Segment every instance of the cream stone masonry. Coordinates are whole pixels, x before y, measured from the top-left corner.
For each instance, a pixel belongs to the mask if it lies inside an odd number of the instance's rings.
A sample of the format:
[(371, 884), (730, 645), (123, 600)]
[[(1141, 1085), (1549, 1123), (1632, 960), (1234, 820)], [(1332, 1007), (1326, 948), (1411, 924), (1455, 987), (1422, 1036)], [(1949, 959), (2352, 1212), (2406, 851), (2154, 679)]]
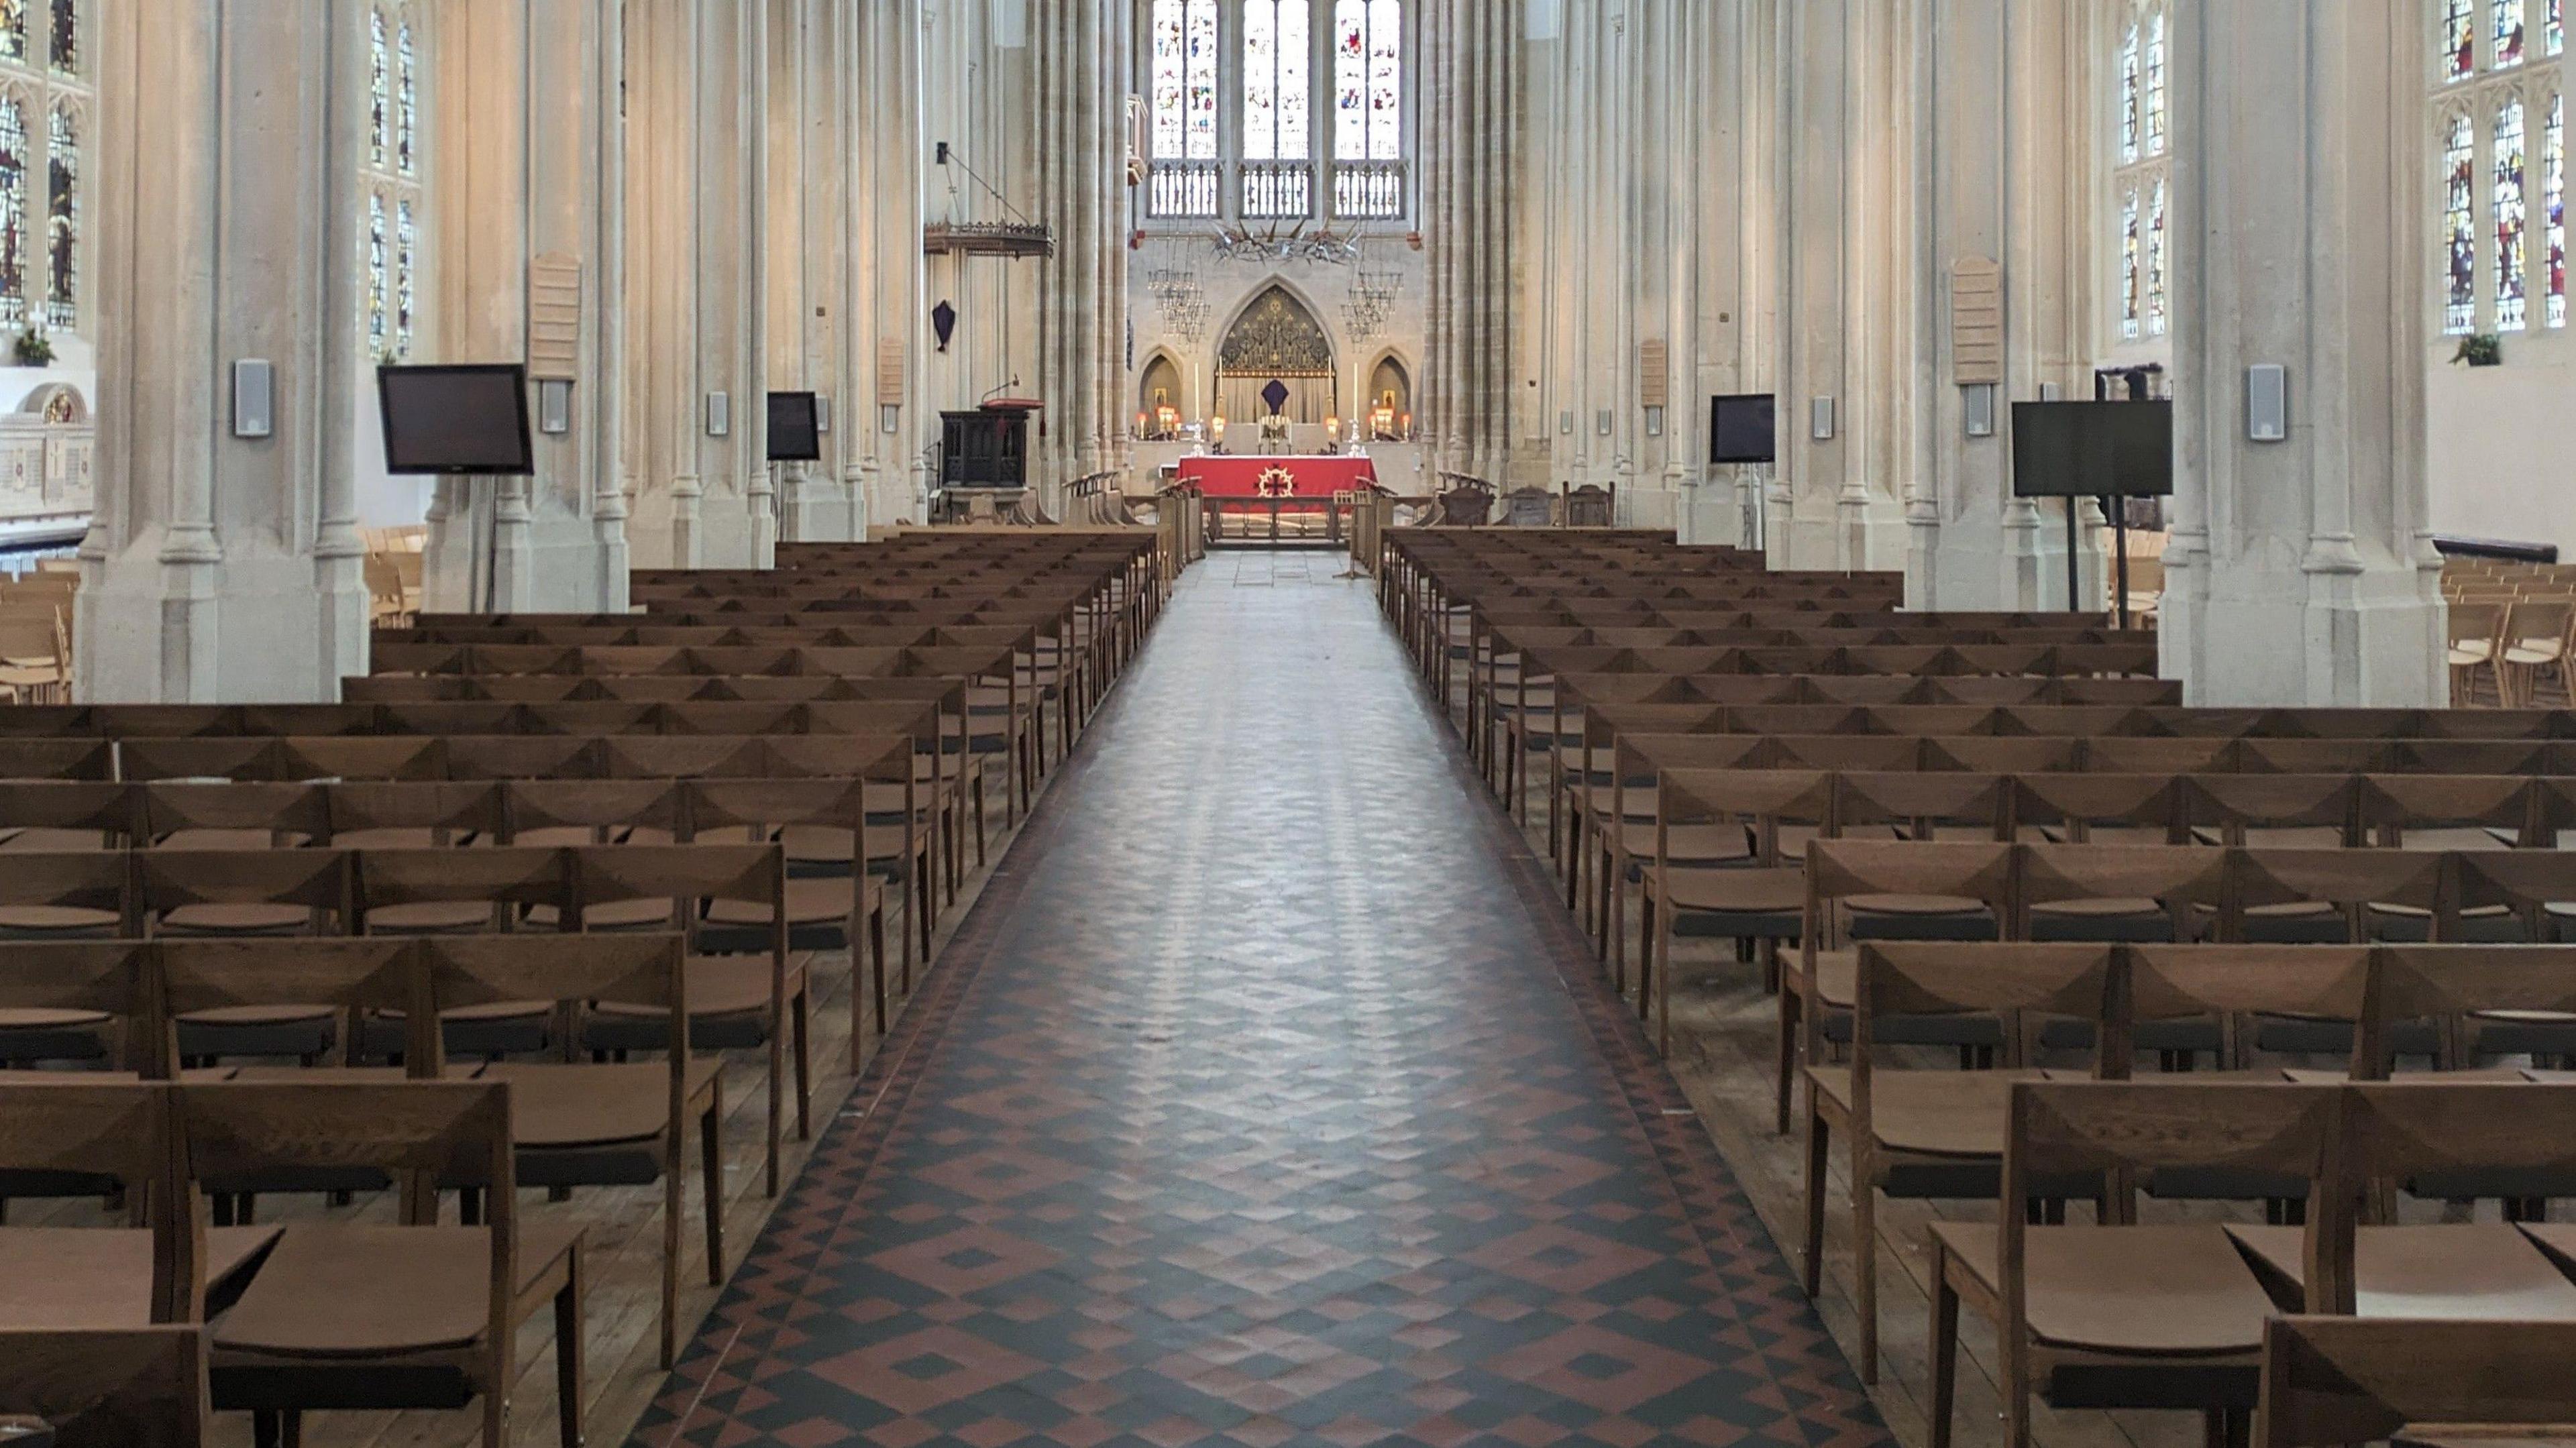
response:
[(571, 278), (579, 312), (566, 428), (531, 432), (537, 472), (527, 479), (441, 480), (427, 513), (423, 603), (430, 611), (615, 611), (627, 607), (626, 505), (620, 469), (623, 398), (624, 129), (619, 120), (623, 57), (617, 0), (448, 0), (442, 8), (437, 112), (444, 121), (433, 214), (440, 267), (435, 341), (418, 361), (485, 362), (530, 358), (538, 273), (552, 285)]
[[(95, 30), (101, 92), (151, 103), (101, 106), (94, 191), (100, 374), (98, 508), (81, 554), (76, 691), (85, 700), (183, 702), (335, 698), (339, 677), (364, 669), (369, 608), (355, 523), (351, 388), (363, 370), (357, 174), (365, 149), (367, 7), (354, 0), (196, 1), (184, 4), (103, 6)], [(234, 364), (255, 359), (274, 367), (273, 431), (240, 438), (230, 402)]]
[[(2422, 5), (2410, 0), (2178, 0), (2171, 6), (2175, 216), (2176, 498), (2162, 625), (2163, 661), (2196, 705), (2416, 705), (2444, 702), (2438, 567), (2426, 521), (2424, 356), (2429, 266), (2423, 208), (2391, 201), (2427, 195)], [(2267, 362), (2288, 368), (2289, 436), (2274, 443), (2247, 440), (2245, 368)]]

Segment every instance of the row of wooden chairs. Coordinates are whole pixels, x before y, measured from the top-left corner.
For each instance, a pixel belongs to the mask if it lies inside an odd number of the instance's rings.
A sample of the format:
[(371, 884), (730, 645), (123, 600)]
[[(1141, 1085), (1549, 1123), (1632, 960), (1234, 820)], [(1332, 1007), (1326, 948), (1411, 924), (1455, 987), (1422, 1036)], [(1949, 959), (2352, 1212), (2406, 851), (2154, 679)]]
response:
[[(1878, 1355), (1876, 1252), (1857, 1249), (1873, 1241), (1878, 1197), (1957, 1200), (1995, 1197), (2008, 1135), (2007, 1098), (2016, 1082), (2067, 1078), (2130, 1079), (2136, 1054), (2216, 1056), (2222, 1077), (2238, 1081), (2388, 1080), (2401, 1055), (2427, 1060), (2438, 1070), (2403, 1077), (2447, 1082), (2548, 1079), (2548, 1073), (2469, 1069), (2480, 1060), (2576, 1047), (2576, 948), (1911, 943), (1869, 940), (1856, 950), (1848, 1061), (1828, 1062), (1819, 1017), (1809, 1016), (1804, 1088), (1807, 1140), (1804, 1278), (1811, 1294), (1821, 1289), (1830, 1145), (1839, 1135), (1850, 1158), (1847, 1180), (1864, 1377), (1875, 1379)], [(2410, 1179), (2418, 1194), (2453, 1201), (2493, 1196), (2518, 1209), (2525, 1199), (2576, 1192), (2576, 1173), (2514, 1164), (2488, 1164)], [(2144, 1185), (2163, 1198), (2293, 1200), (2307, 1194), (2257, 1170), (2171, 1172)], [(1939, 1037), (1992, 1042), (1997, 1068), (1959, 1071), (1881, 1064), (1880, 1049)], [(2098, 1196), (2099, 1182), (2056, 1180), (2029, 1195)], [(2332, 1071), (2301, 1068), (2308, 1049), (2341, 1045), (2343, 1061)], [(2083, 1063), (2042, 1068), (2042, 1050), (2050, 1047)], [(2567, 1166), (2576, 1168), (2576, 1139), (2558, 1145)], [(2560, 1304), (2576, 1319), (2576, 1290)]]
[[(578, 1225), (519, 1220), (511, 1084), (498, 1081), (275, 1080), (175, 1083), (120, 1081), (0, 1084), (0, 1169), (81, 1175), (141, 1207), (140, 1227), (0, 1228), (0, 1245), (50, 1298), (12, 1315), (11, 1326), (135, 1330), (155, 1324), (200, 1324), (211, 1406), (254, 1413), (261, 1443), (301, 1441), (294, 1424), (309, 1410), (449, 1408), (480, 1401), (485, 1448), (508, 1443), (518, 1328), (530, 1316), (553, 1309), (563, 1445), (581, 1443), (584, 1244)], [(210, 1229), (205, 1197), (229, 1181), (293, 1173), (374, 1173), (395, 1183), (401, 1202), (398, 1224), (334, 1220), (268, 1228)], [(440, 1188), (468, 1191), (477, 1203), (474, 1221), (441, 1225)], [(19, 1367), (0, 1362), (0, 1382)]]

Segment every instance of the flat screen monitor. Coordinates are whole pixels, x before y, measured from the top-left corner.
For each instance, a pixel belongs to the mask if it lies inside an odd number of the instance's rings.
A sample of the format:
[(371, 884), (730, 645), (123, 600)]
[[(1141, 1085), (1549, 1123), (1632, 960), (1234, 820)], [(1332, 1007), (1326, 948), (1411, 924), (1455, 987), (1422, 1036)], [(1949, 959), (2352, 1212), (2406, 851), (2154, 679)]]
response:
[(379, 366), (378, 379), (387, 473), (395, 475), (531, 475), (533, 468), (525, 368), (519, 364)]
[(2012, 410), (2013, 493), (2020, 497), (2168, 496), (2172, 490), (2172, 407), (2167, 401), (2060, 401), (2014, 403)]
[(1712, 399), (1711, 434), (1711, 463), (1716, 464), (1770, 463), (1776, 460), (1775, 397), (1771, 394), (1716, 395)]
[(771, 392), (767, 394), (767, 454), (770, 461), (819, 461), (821, 457), (817, 394), (809, 392)]

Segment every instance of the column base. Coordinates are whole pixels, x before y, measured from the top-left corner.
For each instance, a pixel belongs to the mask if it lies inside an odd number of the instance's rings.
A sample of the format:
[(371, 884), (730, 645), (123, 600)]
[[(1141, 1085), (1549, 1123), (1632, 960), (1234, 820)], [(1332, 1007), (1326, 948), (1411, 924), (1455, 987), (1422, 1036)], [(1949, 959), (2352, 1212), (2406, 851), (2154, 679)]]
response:
[(2213, 575), (2201, 555), (2178, 561), (2169, 554), (2159, 625), (2163, 673), (2183, 681), (2187, 704), (2217, 707), (2442, 707), (2450, 702), (2443, 647), (2444, 615), (2435, 584), (2413, 566), (2388, 564), (2336, 572), (2246, 568), (2241, 559)]
[(99, 560), (83, 582), (76, 605), (75, 699), (89, 703), (335, 702), (342, 677), (364, 671), (370, 606), (359, 559), (238, 550), (218, 560), (162, 561), (157, 535), (118, 555)]

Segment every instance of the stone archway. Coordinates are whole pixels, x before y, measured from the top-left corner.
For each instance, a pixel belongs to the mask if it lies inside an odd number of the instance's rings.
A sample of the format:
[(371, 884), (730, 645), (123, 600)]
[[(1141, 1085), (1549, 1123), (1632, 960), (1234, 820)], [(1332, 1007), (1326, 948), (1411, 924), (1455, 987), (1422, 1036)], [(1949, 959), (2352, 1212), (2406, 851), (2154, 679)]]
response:
[(1336, 414), (1338, 401), (1332, 342), (1312, 311), (1283, 284), (1274, 283), (1255, 296), (1228, 328), (1218, 352), (1218, 406), (1231, 423), (1248, 428), (1275, 411), (1293, 424), (1319, 425)]

